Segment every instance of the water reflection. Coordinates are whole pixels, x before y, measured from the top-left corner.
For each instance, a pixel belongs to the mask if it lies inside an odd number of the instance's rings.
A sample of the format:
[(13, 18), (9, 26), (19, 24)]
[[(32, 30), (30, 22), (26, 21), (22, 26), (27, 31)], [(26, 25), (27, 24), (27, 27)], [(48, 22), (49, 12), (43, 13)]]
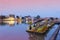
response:
[(15, 24), (15, 21), (4, 21), (4, 23), (9, 25), (12, 26)]
[(15, 21), (2, 21), (1, 20), (0, 25), (8, 25), (12, 26), (16, 24), (14, 23), (18, 24), (21, 24), (21, 22)]
[(45, 36), (47, 35), (43, 35), (35, 34), (28, 33), (29, 35), (29, 40), (45, 40)]
[(0, 25), (6, 25), (6, 22), (5, 24), (2, 20), (0, 23)]

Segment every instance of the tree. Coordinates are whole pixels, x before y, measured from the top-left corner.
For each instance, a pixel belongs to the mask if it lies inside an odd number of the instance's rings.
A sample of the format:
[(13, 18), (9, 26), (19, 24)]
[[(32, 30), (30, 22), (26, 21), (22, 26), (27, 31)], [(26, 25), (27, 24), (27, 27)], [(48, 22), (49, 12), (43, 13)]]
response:
[(39, 19), (40, 17), (40, 15), (36, 15), (38, 16), (35, 18)]

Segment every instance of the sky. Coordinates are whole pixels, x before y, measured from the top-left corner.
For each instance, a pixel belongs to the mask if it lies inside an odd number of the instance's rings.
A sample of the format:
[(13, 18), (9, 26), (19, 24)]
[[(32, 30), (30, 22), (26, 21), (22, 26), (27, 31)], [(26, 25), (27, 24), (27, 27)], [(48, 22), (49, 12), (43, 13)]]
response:
[(60, 17), (59, 15), (60, 13), (60, 0), (0, 0), (0, 15), (4, 15), (13, 14), (21, 16), (29, 15), (34, 16), (39, 15), (43, 17), (53, 16), (54, 17)]

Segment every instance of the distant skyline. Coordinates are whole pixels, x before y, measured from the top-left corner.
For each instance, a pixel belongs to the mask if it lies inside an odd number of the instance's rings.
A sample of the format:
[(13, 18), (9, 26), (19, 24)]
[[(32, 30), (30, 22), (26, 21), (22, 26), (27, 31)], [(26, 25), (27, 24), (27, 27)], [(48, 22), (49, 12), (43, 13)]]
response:
[(60, 0), (0, 0), (0, 15), (4, 15), (13, 14), (21, 16), (29, 15), (34, 16), (39, 15), (43, 17), (51, 16), (56, 17), (60, 17)]

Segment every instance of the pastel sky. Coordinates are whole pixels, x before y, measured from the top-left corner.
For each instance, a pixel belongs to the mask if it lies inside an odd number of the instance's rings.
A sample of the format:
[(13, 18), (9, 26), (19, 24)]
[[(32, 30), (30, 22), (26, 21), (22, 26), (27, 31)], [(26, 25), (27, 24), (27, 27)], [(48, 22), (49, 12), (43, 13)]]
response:
[(52, 16), (59, 17), (60, 11), (60, 0), (0, 0), (0, 15), (2, 15), (13, 14), (22, 16), (23, 15), (30, 15), (34, 16), (38, 15), (45, 16)]

